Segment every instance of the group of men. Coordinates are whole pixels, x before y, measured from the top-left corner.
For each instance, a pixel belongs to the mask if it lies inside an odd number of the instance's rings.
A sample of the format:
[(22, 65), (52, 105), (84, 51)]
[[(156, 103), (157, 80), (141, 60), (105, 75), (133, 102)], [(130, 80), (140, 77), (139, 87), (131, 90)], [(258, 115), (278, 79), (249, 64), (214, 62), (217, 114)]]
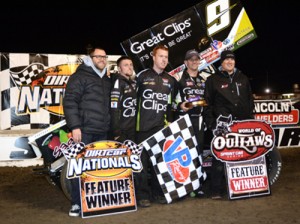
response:
[[(110, 138), (117, 141), (132, 140), (138, 144), (162, 129), (177, 118), (188, 113), (190, 117), (196, 137), (198, 154), (202, 156), (204, 141), (204, 131), (205, 127), (212, 131), (216, 126), (216, 120), (219, 115), (227, 116), (231, 114), (234, 119), (238, 120), (252, 118), (254, 105), (249, 81), (245, 75), (235, 67), (235, 55), (230, 51), (223, 51), (221, 55), (221, 65), (216, 74), (206, 77), (198, 69), (200, 62), (199, 53), (195, 50), (186, 51), (184, 62), (186, 68), (177, 80), (164, 71), (168, 64), (169, 50), (163, 45), (157, 45), (152, 51), (153, 66), (135, 74), (132, 60), (127, 56), (121, 56), (117, 61), (118, 74), (109, 74), (106, 67), (108, 58), (104, 49), (100, 47), (91, 48), (81, 64), (70, 78), (67, 84), (63, 101), (64, 112), (68, 128), (72, 131), (72, 135), (75, 142), (82, 142), (86, 144)], [(167, 203), (150, 160), (149, 154), (142, 149), (141, 158), (143, 169), (140, 173), (135, 174), (135, 188), (138, 205), (142, 207), (150, 207), (153, 200), (162, 203)], [(221, 198), (222, 181), (224, 177), (224, 164), (214, 158), (211, 176), (211, 184), (212, 198), (217, 199)], [(81, 210), (80, 205), (79, 178), (71, 179), (71, 205), (70, 216), (79, 216)], [(200, 105), (192, 106), (191, 102), (194, 97), (204, 103)], [(149, 184), (149, 174), (152, 179)]]

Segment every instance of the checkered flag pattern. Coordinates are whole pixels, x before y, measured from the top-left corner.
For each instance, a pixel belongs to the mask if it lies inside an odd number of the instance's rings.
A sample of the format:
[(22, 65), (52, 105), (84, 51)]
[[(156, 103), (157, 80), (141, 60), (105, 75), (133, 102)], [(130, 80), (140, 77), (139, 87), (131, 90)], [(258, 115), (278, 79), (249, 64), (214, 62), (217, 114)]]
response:
[(13, 80), (17, 86), (28, 85), (33, 81), (36, 76), (44, 70), (44, 65), (40, 63), (33, 63), (27, 66), (22, 66), (14, 67), (10, 68), (10, 73)]
[(141, 155), (139, 154), (141, 154), (143, 149), (143, 145), (137, 145), (137, 144), (130, 140), (125, 140), (123, 144), (129, 148), (133, 154)]
[(61, 145), (60, 148), (64, 155), (67, 160), (71, 159), (69, 158), (74, 158), (84, 149), (85, 145), (83, 142), (77, 143), (76, 144), (72, 138), (70, 138), (68, 142), (68, 145), (64, 143), (64, 144)]
[[(172, 200), (180, 198), (195, 190), (199, 189), (206, 178), (206, 174), (202, 167), (202, 160), (196, 149), (197, 143), (189, 116), (185, 115), (172, 123), (167, 127), (161, 130), (141, 143), (149, 154), (152, 163), (165, 197), (168, 203), (172, 203)], [(165, 162), (166, 154), (170, 147), (166, 146), (165, 142), (175, 142), (178, 138), (183, 140), (173, 153), (174, 154), (178, 152), (182, 149), (189, 149), (184, 153), (187, 153), (184, 158), (190, 158), (190, 163), (182, 165), (182, 161), (176, 160)], [(182, 174), (179, 170), (183, 168), (189, 170), (189, 175), (182, 181), (178, 181), (175, 175)], [(170, 167), (174, 167), (174, 169), (170, 169)]]

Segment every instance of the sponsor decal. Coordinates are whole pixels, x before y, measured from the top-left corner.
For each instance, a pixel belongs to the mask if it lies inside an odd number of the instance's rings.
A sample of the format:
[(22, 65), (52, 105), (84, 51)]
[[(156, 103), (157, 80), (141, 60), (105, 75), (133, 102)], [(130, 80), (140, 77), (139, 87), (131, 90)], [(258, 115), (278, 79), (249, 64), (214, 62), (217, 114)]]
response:
[(188, 146), (185, 143), (182, 138), (183, 137), (178, 136), (177, 139), (173, 140), (169, 140), (164, 143), (163, 150), (163, 157), (166, 164), (168, 168), (170, 174), (176, 182), (180, 183), (184, 183), (189, 178), (190, 174), (189, 166), (192, 161)]

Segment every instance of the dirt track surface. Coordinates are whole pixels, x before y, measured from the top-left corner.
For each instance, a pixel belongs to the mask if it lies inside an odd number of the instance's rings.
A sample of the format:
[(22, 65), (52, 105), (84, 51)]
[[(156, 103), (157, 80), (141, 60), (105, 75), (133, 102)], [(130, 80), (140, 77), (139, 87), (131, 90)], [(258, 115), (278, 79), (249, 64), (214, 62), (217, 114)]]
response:
[(70, 203), (57, 186), (50, 185), (44, 176), (36, 175), (32, 173), (32, 167), (0, 167), (0, 222), (4, 224), (68, 224), (90, 224), (99, 223), (104, 224), (108, 223), (115, 224), (133, 224), (137, 223), (148, 224), (165, 224), (170, 223), (174, 224), (178, 223), (193, 224), (199, 223), (208, 224), (234, 223), (253, 224), (267, 224), (300, 223), (300, 148), (292, 149), (280, 149), (283, 162), (283, 167), (278, 181), (271, 186), (271, 195), (234, 200), (229, 200), (225, 197), (223, 200), (215, 201), (208, 198), (186, 198), (180, 201), (166, 205), (154, 204), (149, 208), (140, 208), (136, 211), (132, 212), (89, 218), (74, 218), (68, 216), (68, 211), (70, 207)]

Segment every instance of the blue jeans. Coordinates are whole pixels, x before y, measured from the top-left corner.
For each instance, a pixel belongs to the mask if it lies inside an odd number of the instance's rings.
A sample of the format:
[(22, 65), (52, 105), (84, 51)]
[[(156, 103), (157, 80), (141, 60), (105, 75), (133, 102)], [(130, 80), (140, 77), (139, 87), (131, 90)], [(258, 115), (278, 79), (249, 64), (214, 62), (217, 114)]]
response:
[[(70, 180), (71, 182), (71, 205), (72, 205), (76, 204), (81, 205), (80, 188), (80, 178), (74, 178)], [(92, 134), (82, 133), (82, 142), (86, 144), (88, 144), (94, 142), (103, 140), (107, 140), (107, 133)]]

